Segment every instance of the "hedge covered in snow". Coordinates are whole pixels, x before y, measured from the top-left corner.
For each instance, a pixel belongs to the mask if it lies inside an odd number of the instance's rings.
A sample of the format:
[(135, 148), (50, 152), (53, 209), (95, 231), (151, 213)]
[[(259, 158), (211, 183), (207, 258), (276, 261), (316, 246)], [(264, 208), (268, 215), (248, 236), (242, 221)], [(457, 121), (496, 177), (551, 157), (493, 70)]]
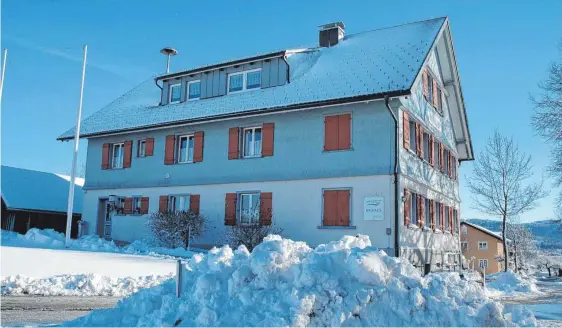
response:
[(423, 278), (417, 269), (403, 259), (391, 257), (372, 246), (367, 236), (344, 237), (340, 240), (312, 249), (307, 244), (270, 235), (250, 254), (244, 246), (234, 250), (227, 246), (213, 249), (207, 254), (196, 254), (189, 260), (184, 273), (183, 294), (179, 299), (175, 297), (175, 287), (173, 279), (150, 289), (143, 289), (118, 303), (114, 309), (94, 310), (86, 316), (65, 324), (71, 326), (174, 326), (395, 326), (481, 326), (536, 325), (533, 314), (522, 308), (513, 309), (508, 319), (504, 314), (502, 305), (488, 298), (479, 285), (461, 279), (457, 273), (431, 274)]

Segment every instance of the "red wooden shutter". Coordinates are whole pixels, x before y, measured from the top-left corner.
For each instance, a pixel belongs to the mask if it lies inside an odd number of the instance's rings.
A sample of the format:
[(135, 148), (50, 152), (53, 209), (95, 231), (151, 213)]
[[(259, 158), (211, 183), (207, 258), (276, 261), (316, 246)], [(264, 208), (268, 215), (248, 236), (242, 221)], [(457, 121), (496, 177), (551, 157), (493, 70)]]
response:
[(131, 214), (132, 212), (132, 198), (128, 197), (124, 199), (124, 204), (123, 213), (126, 214)]
[(124, 151), (123, 166), (124, 168), (128, 168), (131, 167), (132, 155), (132, 140), (128, 140), (124, 142)]
[(439, 160), (439, 170), (442, 172), (444, 172), (444, 146), (441, 142), (439, 145), (439, 155), (440, 153)]
[(193, 162), (202, 162), (203, 160), (204, 137), (204, 132), (202, 131), (198, 131), (194, 133), (194, 147)]
[(323, 195), (323, 222), (323, 226), (332, 226), (336, 225), (337, 218), (338, 214), (338, 195), (337, 190), (324, 190)]
[(453, 157), (450, 151), (448, 153), (449, 170), (448, 174), (450, 178), (453, 178), (453, 171), (452, 167), (453, 163)]
[(154, 138), (147, 138), (145, 142), (145, 156), (153, 156), (154, 148)]
[(410, 224), (411, 210), (410, 206), (411, 200), (411, 196), (410, 192), (406, 189), (404, 189), (404, 195), (405, 199), (404, 206), (404, 225), (408, 226)]
[(228, 193), (226, 194), (225, 203), (225, 225), (232, 226), (236, 225), (236, 210), (237, 194), (235, 193)]
[(338, 206), (338, 210), (336, 226), (350, 226), (350, 190), (338, 190), (337, 192), (338, 202), (337, 200)]
[(191, 194), (190, 197), (190, 211), (198, 215), (199, 215), (200, 211), (200, 195), (196, 194)]
[(409, 149), (410, 149), (410, 129), (409, 116), (407, 112), (403, 110), (403, 144), (404, 148)]
[(423, 94), (425, 98), (428, 98), (428, 84), (429, 86), (428, 79), (428, 73), (426, 68), (423, 72)]
[(452, 234), (454, 232), (453, 215), (453, 207), (450, 207), (448, 208), (449, 212), (449, 229)]
[(338, 116), (338, 150), (343, 150), (351, 148), (351, 114), (342, 114)]
[(168, 197), (167, 195), (163, 195), (159, 197), (159, 212), (162, 213), (167, 212), (168, 210)]
[[(228, 159), (230, 160), (239, 158), (239, 129), (238, 127), (234, 127), (229, 129), (229, 136), (228, 155)], [(235, 223), (231, 224), (234, 225)]]
[(109, 168), (109, 158), (110, 144), (108, 143), (104, 143), (102, 147), (102, 170), (110, 169)]
[(176, 137), (175, 135), (168, 135), (167, 137), (166, 135), (165, 152), (165, 157), (164, 161), (165, 165), (169, 165), (174, 164), (174, 163), (175, 141)]
[(416, 155), (420, 156), (420, 137), (419, 139), (420, 133), (420, 126), (418, 122), (415, 122), (415, 131), (416, 149)]
[(441, 221), (441, 231), (445, 232), (445, 205), (441, 203), (440, 209)]
[(272, 221), (272, 193), (270, 192), (263, 192), (261, 193), (260, 194), (260, 225), (271, 225)]
[(435, 202), (434, 200), (430, 200), (429, 203), (429, 209), (430, 219), (429, 217), (430, 223), (430, 228), (433, 230), (435, 230)]
[(429, 141), (428, 150), (429, 162), (431, 166), (433, 166), (435, 165), (434, 154), (434, 137), (433, 135), (429, 135)]
[(339, 126), (338, 119), (338, 115), (334, 116), (325, 116), (325, 138), (324, 151), (330, 151), (338, 149), (338, 130)]
[(420, 150), (419, 155), (423, 160), (424, 156), (424, 132), (423, 125), (422, 127), (420, 123), (419, 130), (419, 136)]
[(418, 220), (418, 224), (420, 227), (424, 227), (425, 225), (425, 197), (420, 195), (419, 194), (418, 203), (418, 210), (419, 208), (418, 214), (419, 212)]
[(437, 108), (438, 108), (439, 98), (439, 87), (437, 82), (434, 78), (433, 80), (433, 105)]
[(149, 210), (149, 197), (142, 197), (141, 200), (141, 208), (140, 213), (143, 214), (147, 214)]
[(262, 129), (263, 133), (262, 142), (262, 157), (271, 156), (273, 156), (274, 148), (274, 123), (264, 123)]

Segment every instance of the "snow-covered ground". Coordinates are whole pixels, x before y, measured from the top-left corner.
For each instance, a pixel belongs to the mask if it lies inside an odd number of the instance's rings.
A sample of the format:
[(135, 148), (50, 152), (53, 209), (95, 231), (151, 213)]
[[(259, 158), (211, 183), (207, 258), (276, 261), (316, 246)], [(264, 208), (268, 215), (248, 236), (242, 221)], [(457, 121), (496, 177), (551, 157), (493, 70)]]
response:
[(540, 292), (536, 285), (536, 280), (532, 277), (524, 277), (509, 270), (506, 272), (501, 272), (489, 275), (486, 277), (488, 290), (493, 295), (499, 296), (503, 295), (504, 296), (515, 295), (519, 293), (534, 294), (540, 294)]
[(431, 274), (425, 277), (405, 259), (391, 257), (372, 246), (367, 236), (347, 236), (338, 241), (311, 249), (307, 244), (269, 235), (251, 254), (243, 247), (233, 250), (227, 246), (213, 249), (206, 254), (197, 254), (188, 260), (184, 274), (183, 293), (179, 299), (174, 296), (174, 281), (169, 281), (149, 289), (143, 289), (118, 303), (115, 308), (90, 312), (87, 316), (65, 323), (69, 326), (164, 326), (178, 325), (185, 326), (381, 326), (500, 326), (517, 325), (533, 326), (537, 323), (532, 312), (520, 306), (512, 306), (508, 315), (504, 313), (503, 305), (491, 299), (477, 283), (461, 279), (457, 273)]
[[(96, 235), (87, 235), (77, 239), (71, 240), (70, 249), (93, 252), (105, 252), (144, 255), (148, 255), (158, 257), (179, 257), (186, 258), (192, 256), (194, 252), (185, 250), (184, 248), (179, 248), (173, 249), (155, 246), (143, 241), (136, 241), (126, 246), (122, 247), (117, 246), (114, 242), (101, 238)], [(24, 235), (13, 232), (2, 230), (1, 241), (1, 246), (9, 246), (33, 248), (58, 249), (65, 249), (65, 238), (63, 234), (50, 229), (40, 230), (42, 229), (32, 228)], [(199, 252), (204, 250), (195, 249)]]

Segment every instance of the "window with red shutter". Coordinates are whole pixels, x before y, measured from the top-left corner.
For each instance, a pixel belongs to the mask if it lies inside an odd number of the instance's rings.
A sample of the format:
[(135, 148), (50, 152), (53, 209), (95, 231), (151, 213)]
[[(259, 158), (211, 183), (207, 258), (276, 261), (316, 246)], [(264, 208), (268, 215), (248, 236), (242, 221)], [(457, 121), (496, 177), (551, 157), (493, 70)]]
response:
[(236, 212), (237, 194), (235, 193), (227, 193), (225, 199), (225, 225), (232, 226), (236, 225)]
[(202, 162), (203, 160), (204, 137), (204, 132), (202, 131), (198, 131), (194, 133), (194, 147), (193, 162)]
[(351, 149), (351, 114), (341, 114), (339, 115), (325, 116), (325, 134), (324, 151), (344, 150)]
[(175, 149), (175, 144), (176, 136), (174, 135), (168, 135), (167, 137), (166, 135), (165, 146), (165, 156), (164, 161), (165, 165), (170, 165), (174, 164), (174, 159), (175, 159), (174, 155)]
[(434, 230), (436, 229), (435, 214), (435, 202), (432, 198), (429, 202), (429, 206), (430, 224), (430, 229)]
[(271, 156), (273, 156), (274, 148), (274, 123), (264, 123), (262, 129), (262, 135), (263, 133), (262, 142), (262, 151), (261, 153), (262, 157)]
[(131, 167), (132, 157), (132, 144), (133, 144), (132, 140), (128, 140), (124, 142), (124, 149), (123, 164), (123, 168), (127, 168)]
[(191, 194), (189, 198), (190, 206), (190, 211), (198, 215), (200, 212), (200, 195), (196, 194)]
[(141, 200), (141, 208), (140, 213), (143, 214), (148, 214), (149, 210), (149, 197), (142, 197)]
[(343, 226), (347, 227), (350, 226), (350, 189), (339, 189), (337, 190), (323, 190), (323, 219), (322, 226)]
[(404, 205), (404, 225), (408, 226), (410, 224), (411, 218), (411, 199), (410, 201), (411, 195), (409, 191), (410, 190), (404, 189), (404, 196), (405, 200)]
[(168, 211), (168, 197), (167, 195), (163, 195), (159, 197), (159, 211), (160, 213), (164, 213)]
[(404, 148), (409, 149), (410, 149), (410, 125), (409, 116), (407, 112), (403, 110), (403, 142)]
[(338, 116), (338, 150), (345, 150), (351, 148), (351, 114), (342, 114)]
[(259, 221), (261, 225), (271, 225), (272, 221), (272, 193), (270, 192), (263, 192), (261, 193), (260, 194), (260, 216)]
[(229, 134), (228, 155), (228, 159), (230, 160), (239, 158), (240, 153), (239, 149), (240, 145), (239, 133), (239, 129), (238, 127), (234, 127), (229, 129)]
[(123, 214), (131, 214), (132, 212), (132, 201), (133, 199), (129, 197), (128, 197), (124, 199)]
[(110, 148), (110, 144), (108, 143), (104, 143), (102, 147), (102, 170), (106, 170), (109, 169), (109, 160)]
[(153, 156), (154, 150), (154, 138), (147, 138), (145, 141), (145, 156)]

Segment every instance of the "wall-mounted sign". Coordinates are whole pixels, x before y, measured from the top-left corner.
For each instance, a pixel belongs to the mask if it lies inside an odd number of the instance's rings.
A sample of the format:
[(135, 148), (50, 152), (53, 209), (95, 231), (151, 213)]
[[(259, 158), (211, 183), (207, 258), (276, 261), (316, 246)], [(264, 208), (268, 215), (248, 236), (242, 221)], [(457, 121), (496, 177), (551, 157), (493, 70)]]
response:
[(380, 196), (368, 196), (364, 198), (364, 220), (384, 220), (384, 197)]

